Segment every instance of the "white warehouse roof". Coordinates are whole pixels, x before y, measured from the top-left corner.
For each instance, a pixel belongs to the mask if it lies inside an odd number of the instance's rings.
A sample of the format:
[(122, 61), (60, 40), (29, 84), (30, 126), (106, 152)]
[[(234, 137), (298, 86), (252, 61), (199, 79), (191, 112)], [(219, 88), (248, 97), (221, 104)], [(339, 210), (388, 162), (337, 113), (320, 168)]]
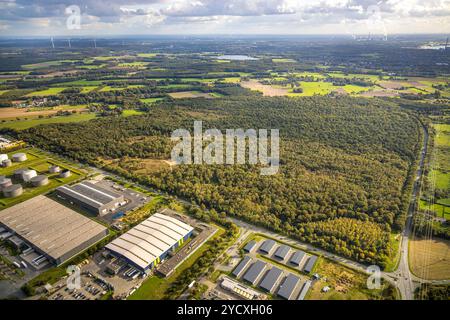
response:
[(193, 231), (194, 228), (176, 219), (160, 213), (155, 214), (110, 243), (105, 247), (110, 251), (118, 253), (143, 269), (145, 269), (160, 256), (175, 245), (186, 236)]

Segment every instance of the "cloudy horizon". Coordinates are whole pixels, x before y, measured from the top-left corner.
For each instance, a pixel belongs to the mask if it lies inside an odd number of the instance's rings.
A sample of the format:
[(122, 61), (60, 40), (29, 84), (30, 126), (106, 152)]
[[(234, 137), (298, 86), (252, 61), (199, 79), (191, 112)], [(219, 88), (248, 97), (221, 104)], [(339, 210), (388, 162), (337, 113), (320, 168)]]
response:
[(311, 0), (307, 1), (289, 0), (195, 0), (191, 1), (179, 0), (134, 0), (130, 1), (116, 0), (0, 0), (0, 28), (2, 35), (17, 36), (62, 35), (66, 36), (97, 35), (157, 35), (252, 34), (256, 35), (275, 34), (291, 35), (352, 34), (403, 34), (450, 33), (450, 0), (346, 0)]

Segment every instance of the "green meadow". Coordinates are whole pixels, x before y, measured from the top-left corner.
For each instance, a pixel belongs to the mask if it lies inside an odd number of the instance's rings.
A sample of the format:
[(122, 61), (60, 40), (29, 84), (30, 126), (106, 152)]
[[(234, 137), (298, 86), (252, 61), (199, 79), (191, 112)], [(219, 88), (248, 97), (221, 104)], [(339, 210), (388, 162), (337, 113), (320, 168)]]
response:
[(90, 113), (79, 113), (66, 116), (56, 116), (49, 118), (37, 118), (29, 120), (23, 120), (3, 122), (0, 123), (0, 128), (6, 128), (18, 130), (24, 130), (36, 126), (43, 124), (60, 123), (66, 123), (87, 121), (95, 118), (97, 115)]
[(43, 97), (47, 96), (56, 95), (60, 93), (67, 88), (63, 87), (59, 87), (57, 88), (49, 88), (44, 90), (36, 91), (30, 93), (25, 96), (27, 97)]

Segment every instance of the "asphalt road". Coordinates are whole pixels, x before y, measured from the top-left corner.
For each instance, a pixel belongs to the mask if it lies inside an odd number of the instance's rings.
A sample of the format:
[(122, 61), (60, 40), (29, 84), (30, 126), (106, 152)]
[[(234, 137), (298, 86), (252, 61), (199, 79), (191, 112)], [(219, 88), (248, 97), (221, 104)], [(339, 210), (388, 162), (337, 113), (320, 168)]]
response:
[(397, 270), (388, 275), (396, 279), (396, 284), (403, 300), (414, 300), (414, 292), (417, 286), (422, 280), (412, 275), (410, 269), (408, 255), (409, 253), (408, 246), (413, 226), (413, 217), (416, 210), (415, 206), (416, 200), (420, 195), (421, 184), (425, 159), (428, 150), (427, 150), (429, 135), (426, 128), (422, 127), (424, 134), (423, 148), (420, 155), (419, 167), (418, 167), (412, 192), (411, 201), (408, 212), (405, 228), (403, 232), (400, 248), (400, 261)]

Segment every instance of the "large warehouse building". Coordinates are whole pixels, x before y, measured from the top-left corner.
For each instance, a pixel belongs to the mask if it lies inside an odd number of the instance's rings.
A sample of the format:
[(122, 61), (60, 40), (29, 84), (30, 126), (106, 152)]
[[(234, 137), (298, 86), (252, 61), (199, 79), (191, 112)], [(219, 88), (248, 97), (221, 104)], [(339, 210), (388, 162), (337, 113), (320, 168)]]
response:
[(123, 258), (129, 263), (144, 272), (148, 272), (153, 267), (166, 257), (169, 252), (179, 246), (191, 236), (194, 228), (172, 217), (158, 213), (155, 214), (110, 243), (106, 247), (112, 254)]
[(52, 262), (59, 265), (86, 249), (90, 246), (107, 236), (108, 231), (105, 227), (49, 198), (41, 195), (1, 211), (0, 212), (0, 224), (12, 232), (15, 233), (35, 250), (46, 257)]
[(118, 208), (124, 201), (124, 196), (105, 189), (87, 181), (84, 181), (73, 186), (63, 186), (56, 189), (57, 193), (60, 197), (73, 202), (85, 209), (95, 214), (104, 215)]

